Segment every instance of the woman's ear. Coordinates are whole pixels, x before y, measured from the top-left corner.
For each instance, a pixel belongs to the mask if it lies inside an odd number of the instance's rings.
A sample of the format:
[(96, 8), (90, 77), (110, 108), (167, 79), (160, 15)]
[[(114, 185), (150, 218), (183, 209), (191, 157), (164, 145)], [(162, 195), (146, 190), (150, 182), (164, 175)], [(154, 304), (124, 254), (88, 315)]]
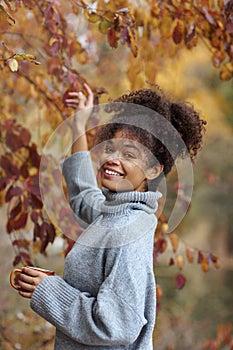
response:
[(163, 165), (159, 165), (161, 164), (157, 165), (147, 169), (145, 174), (147, 179), (148, 180), (152, 180), (156, 178), (162, 173), (163, 169)]

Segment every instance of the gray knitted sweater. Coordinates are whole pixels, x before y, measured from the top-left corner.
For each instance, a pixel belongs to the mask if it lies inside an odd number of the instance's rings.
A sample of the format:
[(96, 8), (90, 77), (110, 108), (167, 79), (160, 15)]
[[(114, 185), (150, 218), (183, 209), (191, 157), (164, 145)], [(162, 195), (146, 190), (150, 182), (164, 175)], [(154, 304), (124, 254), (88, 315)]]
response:
[(155, 283), (153, 271), (153, 250), (154, 232), (157, 221), (154, 214), (157, 208), (157, 200), (160, 196), (160, 192), (126, 192), (114, 193), (105, 189), (102, 191), (98, 188), (90, 157), (89, 152), (80, 152), (74, 154), (66, 159), (63, 164), (63, 172), (67, 184), (71, 206), (80, 223), (86, 228), (66, 258), (63, 278), (56, 276), (48, 276), (38, 285), (33, 294), (31, 301), (32, 309), (56, 327), (55, 350), (89, 349), (116, 350), (152, 350), (152, 334), (155, 322), (156, 306), (156, 298)]

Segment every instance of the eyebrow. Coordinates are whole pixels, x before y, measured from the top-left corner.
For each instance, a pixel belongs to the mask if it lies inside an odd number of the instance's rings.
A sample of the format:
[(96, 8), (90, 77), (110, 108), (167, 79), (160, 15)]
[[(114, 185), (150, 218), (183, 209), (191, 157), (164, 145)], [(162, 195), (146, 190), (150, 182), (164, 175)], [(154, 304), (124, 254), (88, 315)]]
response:
[[(141, 152), (139, 148), (131, 144), (124, 144), (123, 147), (125, 147), (130, 148), (136, 150), (140, 155), (141, 153)], [(107, 144), (111, 144), (112, 145), (115, 143), (111, 140), (107, 140), (106, 143)]]

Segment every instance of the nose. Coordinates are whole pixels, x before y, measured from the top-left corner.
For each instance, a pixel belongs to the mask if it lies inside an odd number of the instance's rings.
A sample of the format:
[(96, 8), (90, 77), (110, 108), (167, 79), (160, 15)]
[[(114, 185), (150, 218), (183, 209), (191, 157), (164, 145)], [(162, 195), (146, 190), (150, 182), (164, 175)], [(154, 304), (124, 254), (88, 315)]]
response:
[(120, 163), (120, 157), (115, 154), (112, 154), (111, 156), (107, 158), (107, 163), (110, 164), (115, 164), (119, 165)]

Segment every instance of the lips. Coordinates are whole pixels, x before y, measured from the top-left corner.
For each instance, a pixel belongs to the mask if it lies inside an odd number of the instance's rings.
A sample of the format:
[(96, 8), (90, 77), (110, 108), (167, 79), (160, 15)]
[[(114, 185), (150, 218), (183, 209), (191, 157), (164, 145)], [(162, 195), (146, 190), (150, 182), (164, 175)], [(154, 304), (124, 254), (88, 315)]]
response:
[(107, 168), (104, 169), (104, 174), (108, 176), (123, 176), (123, 174), (113, 169)]

